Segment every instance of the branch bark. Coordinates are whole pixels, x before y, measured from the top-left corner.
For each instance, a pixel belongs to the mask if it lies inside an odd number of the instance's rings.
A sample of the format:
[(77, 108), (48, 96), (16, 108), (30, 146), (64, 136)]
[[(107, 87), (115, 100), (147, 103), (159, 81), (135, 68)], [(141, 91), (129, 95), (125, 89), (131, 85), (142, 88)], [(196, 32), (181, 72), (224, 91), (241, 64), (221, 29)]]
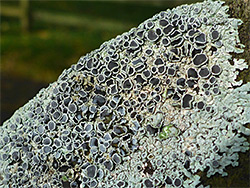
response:
[[(225, 3), (225, 4), (229, 6), (229, 13), (231, 16), (232, 17), (240, 19), (244, 22), (239, 28), (239, 35), (241, 42), (241, 43), (245, 45), (245, 49), (244, 53), (235, 55), (232, 57), (245, 59), (248, 64), (248, 65), (250, 68), (250, 0), (226, 0)], [(243, 80), (244, 82), (245, 83), (250, 82), (250, 69), (249, 67), (248, 69), (241, 72), (238, 78), (239, 80)]]

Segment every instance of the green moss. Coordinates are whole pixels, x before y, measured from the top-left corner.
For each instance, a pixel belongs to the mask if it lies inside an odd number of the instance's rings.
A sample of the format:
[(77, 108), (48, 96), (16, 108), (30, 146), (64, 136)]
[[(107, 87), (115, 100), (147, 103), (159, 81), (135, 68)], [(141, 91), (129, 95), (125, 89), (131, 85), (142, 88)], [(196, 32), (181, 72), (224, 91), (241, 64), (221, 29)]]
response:
[(175, 127), (174, 128), (173, 124), (170, 124), (164, 127), (163, 128), (159, 135), (159, 138), (162, 139), (166, 139), (172, 136), (177, 136), (179, 134), (179, 130)]
[(169, 131), (170, 127), (174, 126), (171, 124), (170, 124), (166, 126), (162, 129), (162, 132), (160, 132), (159, 137), (161, 139), (165, 139), (169, 137), (170, 129)]
[(67, 176), (63, 175), (61, 179), (63, 180), (61, 181), (67, 182), (65, 181), (69, 181), (68, 180)]

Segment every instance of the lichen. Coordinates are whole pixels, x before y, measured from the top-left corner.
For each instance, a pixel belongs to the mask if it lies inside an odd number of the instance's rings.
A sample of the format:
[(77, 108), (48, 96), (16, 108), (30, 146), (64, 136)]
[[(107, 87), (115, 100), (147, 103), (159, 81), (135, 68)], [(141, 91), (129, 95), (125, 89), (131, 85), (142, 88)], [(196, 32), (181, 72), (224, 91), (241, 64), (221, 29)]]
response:
[(238, 26), (243, 22), (234, 18), (229, 18), (227, 13), (228, 7), (223, 5), (222, 1), (207, 1), (190, 5), (183, 5), (170, 10), (162, 11), (130, 31), (102, 44), (100, 48), (80, 58), (78, 62), (68, 69), (63, 71), (58, 80), (39, 92), (32, 100), (15, 112), (13, 116), (0, 127), (0, 167), (1, 187), (63, 187), (63, 183), (67, 182), (73, 187), (202, 187), (198, 173), (205, 171), (208, 178), (217, 173), (226, 176), (225, 166), (238, 166), (239, 152), (246, 152), (249, 148), (249, 144), (243, 135), (250, 135), (250, 129), (246, 128), (245, 124), (250, 122), (250, 83), (242, 85), (242, 81), (236, 81), (238, 71), (248, 67), (243, 59), (232, 59), (231, 53), (243, 53), (238, 34)]

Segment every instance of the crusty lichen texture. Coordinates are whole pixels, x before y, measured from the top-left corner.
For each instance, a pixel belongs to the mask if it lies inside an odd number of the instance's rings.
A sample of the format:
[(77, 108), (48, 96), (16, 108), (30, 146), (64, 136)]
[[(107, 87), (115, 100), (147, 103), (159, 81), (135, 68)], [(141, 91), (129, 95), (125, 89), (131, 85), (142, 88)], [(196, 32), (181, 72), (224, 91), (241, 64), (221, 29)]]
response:
[(67, 181), (72, 188), (104, 187), (129, 187), (133, 188), (170, 187), (203, 187), (196, 172), (206, 171), (208, 177), (217, 173), (226, 176), (225, 167), (229, 165), (238, 166), (238, 152), (244, 152), (249, 149), (249, 144), (243, 134), (250, 135), (250, 130), (243, 125), (250, 122), (250, 82), (244, 85), (236, 80), (238, 71), (248, 67), (243, 59), (232, 59), (232, 53), (242, 53), (242, 48), (238, 36), (238, 26), (242, 21), (228, 17), (227, 8), (221, 1), (204, 1), (206, 2), (180, 6), (171, 10), (163, 11), (142, 23), (137, 27), (105, 43), (98, 49), (82, 57), (77, 63), (62, 73), (56, 82), (50, 84), (48, 88), (42, 90), (23, 107), (16, 111), (14, 115), (0, 127), (0, 187), (20, 188), (25, 187), (62, 187)]

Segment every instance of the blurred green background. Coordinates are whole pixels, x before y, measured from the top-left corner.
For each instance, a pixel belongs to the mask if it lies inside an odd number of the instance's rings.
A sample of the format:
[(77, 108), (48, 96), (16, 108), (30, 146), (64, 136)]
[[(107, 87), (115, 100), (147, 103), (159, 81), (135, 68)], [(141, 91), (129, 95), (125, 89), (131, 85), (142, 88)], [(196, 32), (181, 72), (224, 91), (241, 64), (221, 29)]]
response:
[[(103, 42), (112, 38), (136, 26), (146, 19), (163, 10), (177, 6), (181, 4), (197, 2), (196, 0), (158, 1), (160, 0), (148, 1), (62, 1), (29, 1), (27, 6), (27, 0), (11, 1), (1, 1), (1, 102), (1, 124), (12, 115), (15, 110), (22, 106), (38, 92), (40, 88), (45, 87), (51, 82), (55, 81), (60, 74), (64, 69), (77, 62), (81, 56), (99, 47)], [(28, 24), (24, 22), (26, 17), (28, 18)]]
[[(99, 47), (103, 42), (127, 31), (132, 27), (135, 27), (143, 21), (159, 12), (185, 3), (190, 4), (199, 0), (178, 0), (172, 1), (168, 0), (136, 1), (124, 1), (122, 0), (110, 1), (29, 1), (28, 5), (19, 1), (1, 1), (1, 42), (1, 65), (0, 69), (1, 79), (1, 90), (0, 94), (1, 114), (1, 124), (6, 120), (11, 117), (15, 110), (24, 105), (29, 100), (42, 88), (48, 86), (48, 83), (55, 81), (62, 71), (78, 61), (81, 56)], [(210, 184), (214, 187), (245, 187), (250, 186), (249, 171), (249, 163), (250, 153), (248, 152), (240, 156), (240, 166), (236, 168), (226, 167), (230, 171), (228, 177), (223, 177), (216, 175), (209, 179), (202, 175), (202, 180), (205, 184)], [(29, 20), (27, 24), (25, 20), (27, 16)], [(19, 14), (22, 18), (17, 17)]]

